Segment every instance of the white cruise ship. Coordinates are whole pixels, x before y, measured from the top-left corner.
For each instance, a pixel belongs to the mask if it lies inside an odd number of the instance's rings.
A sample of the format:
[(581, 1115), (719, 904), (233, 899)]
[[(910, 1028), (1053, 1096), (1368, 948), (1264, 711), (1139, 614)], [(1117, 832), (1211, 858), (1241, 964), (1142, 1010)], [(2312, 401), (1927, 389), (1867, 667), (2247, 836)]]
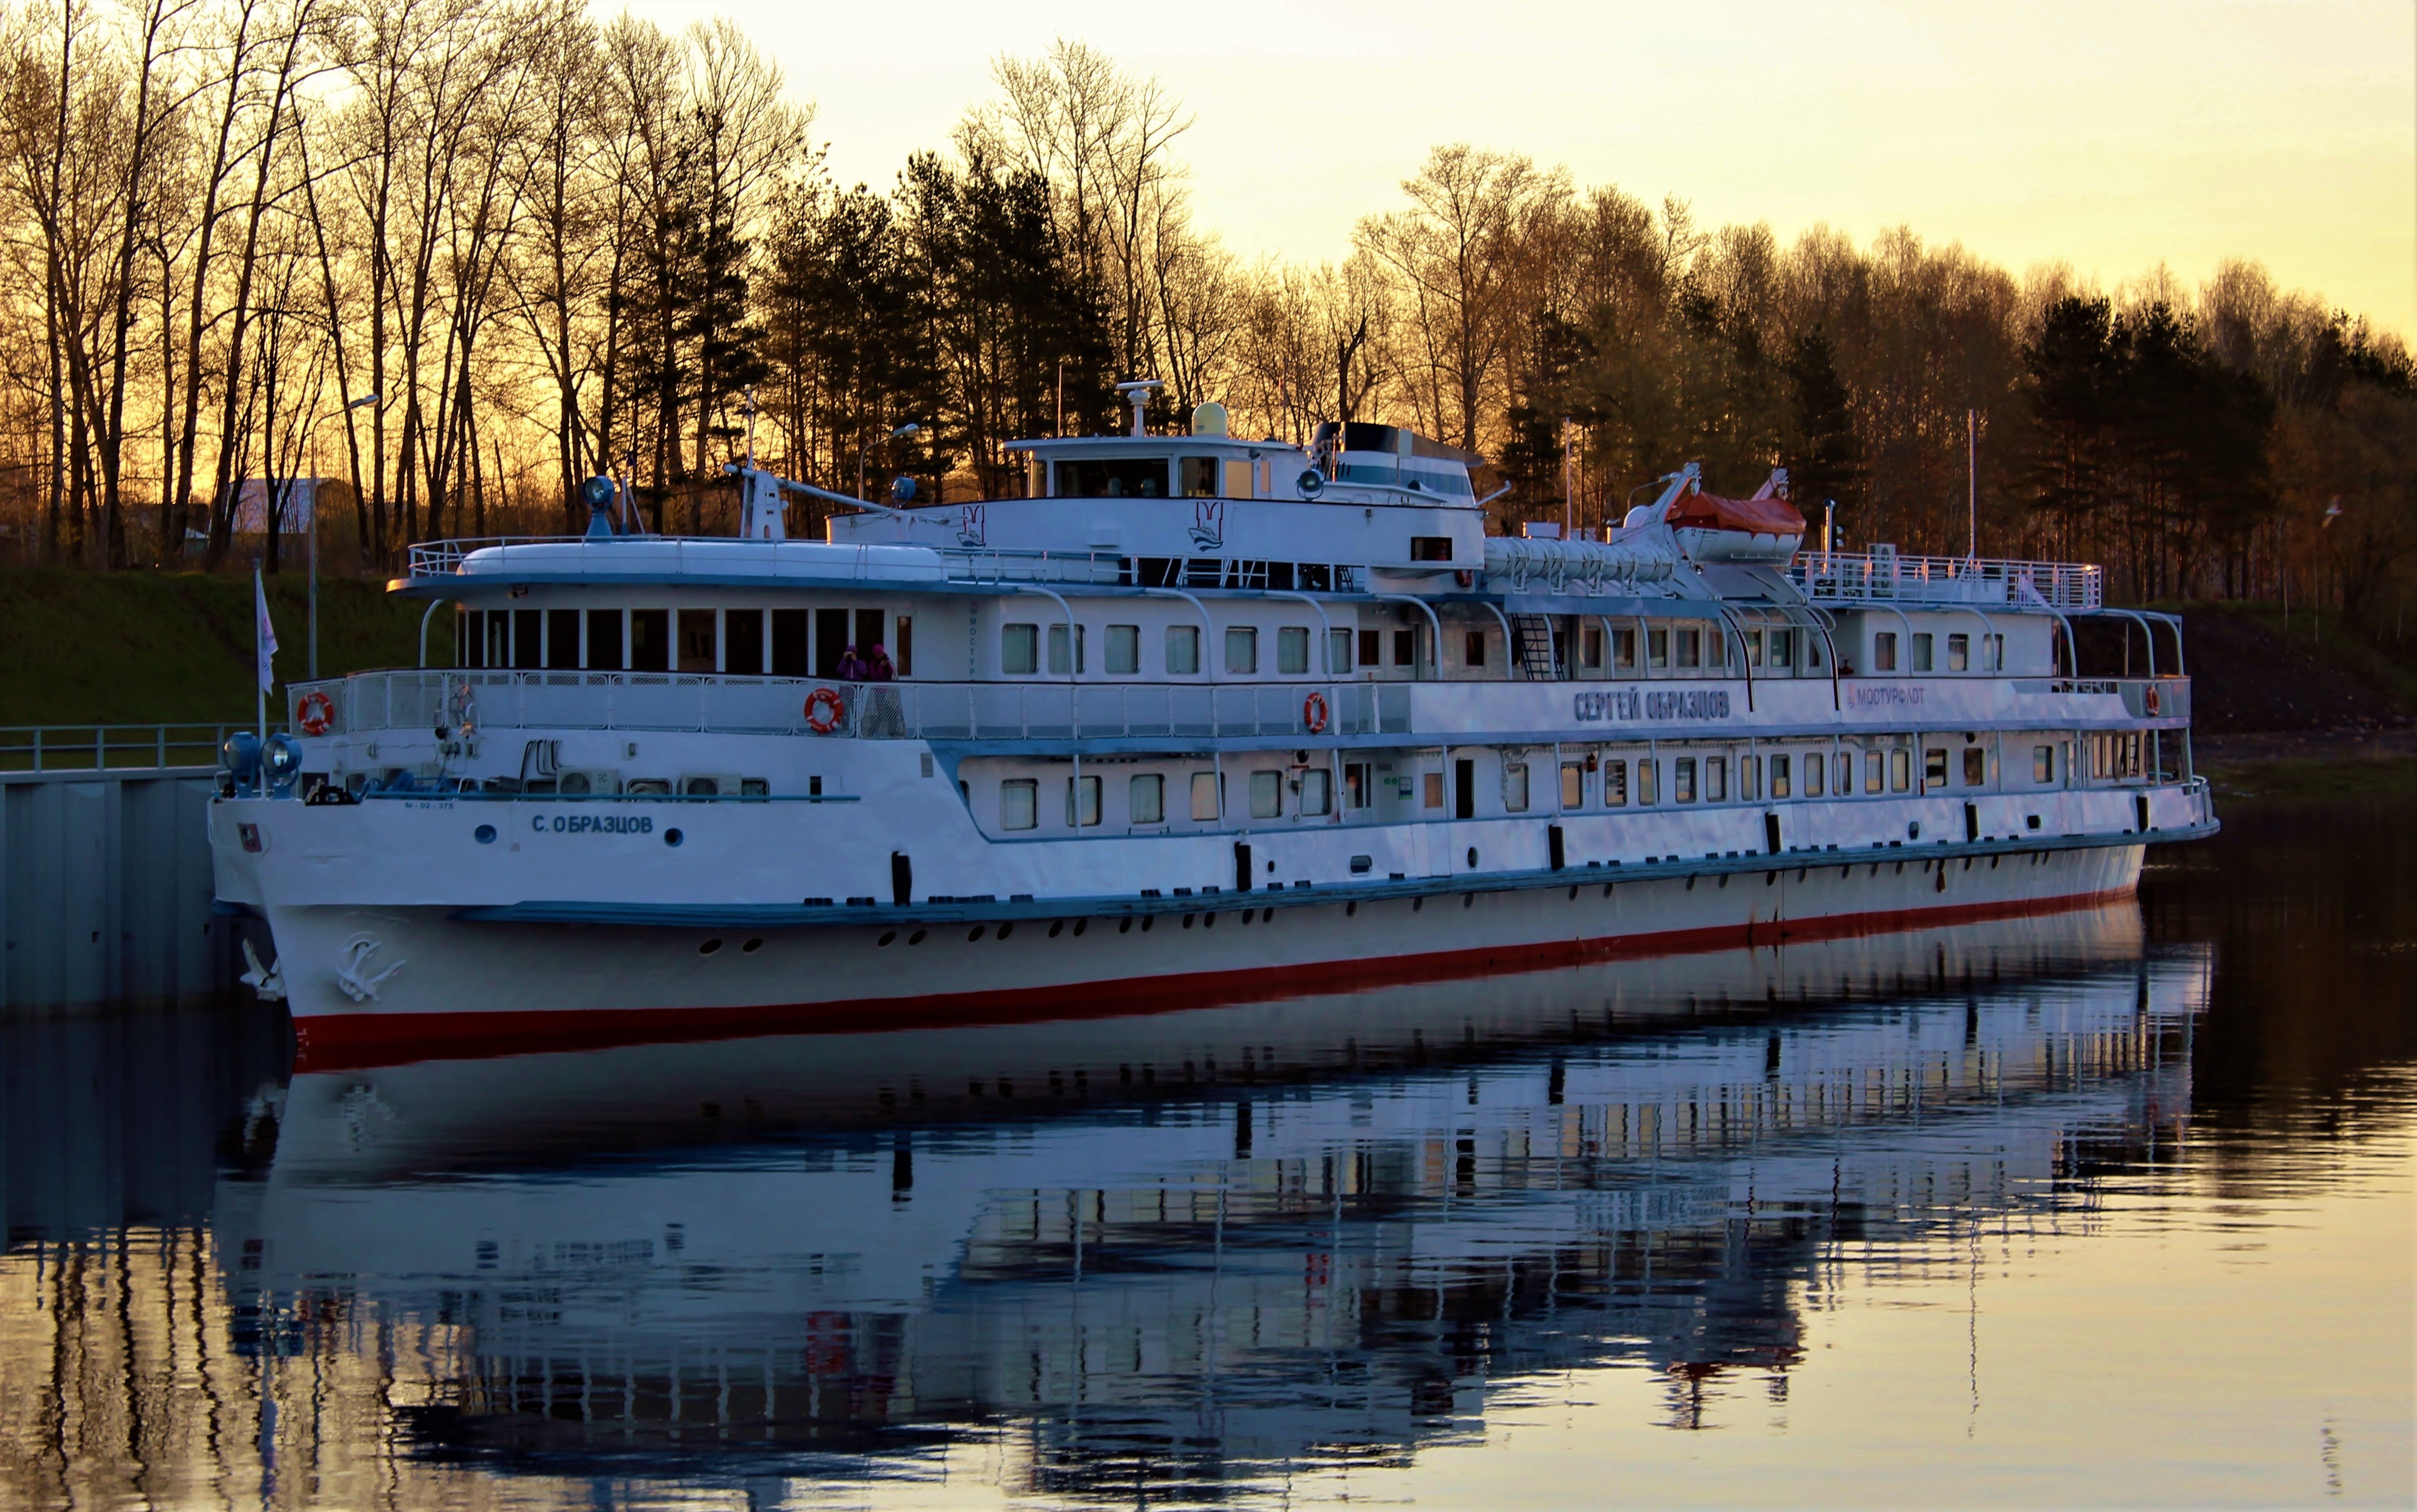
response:
[[(396, 590), (454, 617), (455, 663), (294, 685), (294, 739), (232, 754), (210, 820), (220, 897), (265, 916), (276, 956), (255, 975), (291, 1004), (306, 1067), (541, 1046), (1117, 1013), (1297, 995), (2071, 909), (2131, 891), (2147, 844), (2215, 830), (2207, 786), (2193, 775), (2179, 621), (2103, 605), (2098, 570), (2071, 564), (1808, 552), (1780, 474), (1752, 500), (1714, 498), (1683, 468), (1656, 501), (1591, 537), (1487, 537), (1467, 454), (1386, 425), (1327, 425), (1310, 449), (1235, 437), (1212, 404), (1179, 435), (1144, 434), (1139, 391), (1130, 435), (1026, 441), (1027, 496), (929, 508), (863, 505), (743, 466), (739, 538), (663, 538), (616, 529), (612, 483), (590, 485), (596, 518), (585, 538), (422, 544)], [(2076, 665), (2076, 620), (2121, 620), (2121, 664)], [(841, 504), (821, 542), (786, 539), (785, 500), (805, 494)]]

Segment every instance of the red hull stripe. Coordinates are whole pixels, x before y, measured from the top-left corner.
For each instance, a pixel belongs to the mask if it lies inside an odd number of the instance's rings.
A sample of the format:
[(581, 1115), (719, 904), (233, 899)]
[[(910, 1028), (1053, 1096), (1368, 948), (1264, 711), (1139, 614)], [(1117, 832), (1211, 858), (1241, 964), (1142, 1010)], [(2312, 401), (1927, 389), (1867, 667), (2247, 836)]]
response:
[(1953, 905), (1440, 952), (924, 996), (735, 1007), (319, 1015), (296, 1017), (296, 1072), (345, 1071), (433, 1060), (484, 1058), (654, 1043), (694, 1042), (775, 1034), (836, 1033), (1109, 1017), (1253, 1002), (1421, 983), (1525, 973), (1604, 962), (1854, 938), (1898, 931), (2082, 910), (2128, 897), (2127, 887), (2049, 898)]

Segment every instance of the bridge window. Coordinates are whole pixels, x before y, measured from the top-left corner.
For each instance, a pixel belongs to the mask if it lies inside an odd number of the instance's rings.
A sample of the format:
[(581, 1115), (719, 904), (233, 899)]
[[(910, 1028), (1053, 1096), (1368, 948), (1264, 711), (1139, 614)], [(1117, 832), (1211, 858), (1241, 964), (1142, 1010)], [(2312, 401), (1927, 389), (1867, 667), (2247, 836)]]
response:
[(1164, 817), (1164, 777), (1155, 773), (1133, 774), (1129, 783), (1129, 821), (1135, 825), (1155, 825), (1163, 822)]
[(810, 611), (802, 609), (776, 609), (771, 612), (771, 671), (774, 676), (787, 678), (807, 678), (813, 673), (810, 645)]
[(1278, 672), (1282, 675), (1306, 675), (1309, 671), (1309, 632), (1305, 627), (1286, 626), (1278, 630)]
[(664, 672), (670, 669), (671, 642), (669, 611), (661, 609), (631, 611), (630, 665), (632, 670), (644, 672)]
[(580, 612), (574, 609), (546, 610), (546, 634), (545, 665), (551, 669), (577, 669), (580, 664)]
[(511, 612), (513, 643), (511, 664), (515, 668), (535, 669), (541, 666), (541, 635), (542, 617), (540, 610), (524, 609)]
[(1000, 824), (1003, 831), (1028, 831), (1037, 828), (1037, 779), (1011, 779), (1002, 782), (1000, 791)]
[(1003, 626), (1002, 633), (1001, 668), (1004, 675), (1031, 675), (1038, 672), (1038, 625), (1029, 623), (1012, 623)]
[(1171, 676), (1194, 676), (1201, 671), (1200, 632), (1197, 626), (1175, 625), (1167, 628), (1165, 634), (1165, 673)]
[(1110, 676), (1135, 676), (1139, 670), (1139, 626), (1128, 624), (1110, 624), (1105, 629), (1104, 652), (1104, 672)]
[(623, 645), (624, 615), (620, 609), (592, 609), (587, 612), (586, 637), (586, 664), (589, 668), (616, 671), (624, 669)]
[(1062, 497), (1163, 497), (1168, 492), (1167, 462), (1162, 457), (1098, 458), (1061, 460), (1055, 465), (1056, 495)]
[(679, 641), (679, 670), (683, 672), (712, 672), (718, 669), (716, 614), (710, 610), (683, 610), (678, 613)]
[(726, 610), (724, 617), (723, 671), (737, 675), (761, 675), (764, 670), (764, 611), (760, 610)]
[(813, 629), (814, 640), (813, 675), (822, 678), (836, 678), (850, 638), (849, 613), (846, 609), (827, 608), (814, 611)]
[(1213, 457), (1187, 456), (1177, 459), (1181, 495), (1190, 497), (1212, 497), (1218, 496), (1220, 476), (1219, 459)]

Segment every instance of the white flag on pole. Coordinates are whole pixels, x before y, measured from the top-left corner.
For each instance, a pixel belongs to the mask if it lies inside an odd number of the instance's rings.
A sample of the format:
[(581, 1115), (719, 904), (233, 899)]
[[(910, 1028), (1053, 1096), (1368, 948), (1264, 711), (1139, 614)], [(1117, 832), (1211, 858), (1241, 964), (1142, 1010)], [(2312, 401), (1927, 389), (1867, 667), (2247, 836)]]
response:
[(274, 690), (273, 657), (278, 649), (278, 642), (265, 594), (265, 588), (259, 572), (255, 569), (256, 634), (256, 666), (258, 688), (263, 695)]

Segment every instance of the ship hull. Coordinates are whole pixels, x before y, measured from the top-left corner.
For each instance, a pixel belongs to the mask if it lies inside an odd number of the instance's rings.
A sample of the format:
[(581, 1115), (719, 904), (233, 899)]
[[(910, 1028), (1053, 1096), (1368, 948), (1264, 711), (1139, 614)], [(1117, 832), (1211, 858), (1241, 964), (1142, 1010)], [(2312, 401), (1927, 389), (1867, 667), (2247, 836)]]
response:
[(1266, 891), (1088, 912), (1073, 901), (933, 916), (933, 910), (868, 909), (865, 923), (790, 924), (733, 909), (726, 918), (652, 924), (474, 916), (445, 907), (270, 906), (265, 910), (288, 971), (302, 1068), (317, 1070), (588, 1045), (1105, 1016), (1521, 972), (1562, 966), (1753, 948), (2079, 909), (2131, 895), (2141, 870), (2138, 842), (2060, 848), (1948, 846), (1831, 858), (1756, 857), (1689, 872), (1585, 868), (1408, 893)]

